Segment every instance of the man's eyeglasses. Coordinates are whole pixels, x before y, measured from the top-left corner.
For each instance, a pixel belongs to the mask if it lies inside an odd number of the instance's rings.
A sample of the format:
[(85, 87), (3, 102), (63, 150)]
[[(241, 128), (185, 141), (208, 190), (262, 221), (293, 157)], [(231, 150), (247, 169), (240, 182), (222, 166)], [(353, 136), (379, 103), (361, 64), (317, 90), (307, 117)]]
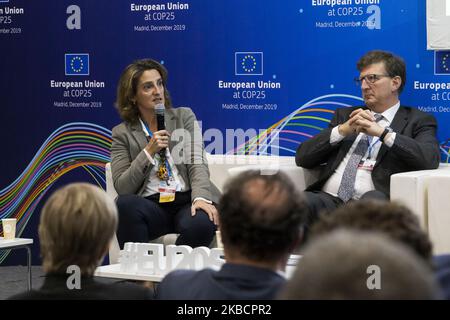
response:
[(364, 79), (368, 84), (373, 84), (377, 81), (381, 79), (383, 77), (390, 77), (389, 75), (381, 74), (382, 75), (374, 74), (369, 74), (367, 75), (363, 76), (365, 77), (355, 78), (354, 80), (357, 86), (361, 86)]

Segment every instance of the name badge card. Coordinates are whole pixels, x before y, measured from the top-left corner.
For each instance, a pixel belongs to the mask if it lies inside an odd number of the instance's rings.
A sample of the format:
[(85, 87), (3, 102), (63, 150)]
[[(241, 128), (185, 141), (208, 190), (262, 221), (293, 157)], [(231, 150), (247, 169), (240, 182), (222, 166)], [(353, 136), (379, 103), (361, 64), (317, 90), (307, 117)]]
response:
[(176, 187), (174, 186), (168, 185), (167, 186), (165, 182), (160, 184), (159, 189), (158, 189), (160, 194), (159, 201), (161, 203), (173, 202), (175, 199)]
[(359, 163), (358, 168), (359, 169), (370, 171), (373, 171), (374, 165), (375, 167), (376, 160), (368, 159), (364, 159), (366, 160), (363, 160)]

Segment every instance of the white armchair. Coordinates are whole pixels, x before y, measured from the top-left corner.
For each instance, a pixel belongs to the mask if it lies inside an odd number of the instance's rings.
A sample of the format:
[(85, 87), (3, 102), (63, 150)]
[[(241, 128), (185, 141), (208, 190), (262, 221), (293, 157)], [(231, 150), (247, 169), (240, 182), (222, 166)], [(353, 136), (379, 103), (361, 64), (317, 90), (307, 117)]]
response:
[[(269, 168), (271, 171), (278, 166), (280, 170), (287, 172), (299, 190), (304, 190), (305, 187), (314, 181), (316, 175), (315, 171), (304, 169), (296, 166), (294, 157), (253, 156), (241, 155), (212, 155), (207, 153), (206, 156), (208, 162), (210, 174), (210, 178), (213, 184), (222, 192), (225, 183), (231, 176), (238, 173), (238, 170), (245, 170), (257, 166), (261, 169)], [(114, 187), (112, 176), (110, 162), (105, 165), (106, 187), (106, 191), (114, 200), (118, 195)], [(120, 248), (116, 237), (114, 237), (109, 250), (110, 264), (117, 263), (120, 255)], [(157, 243), (162, 243), (165, 245), (174, 244), (179, 234), (168, 234), (150, 242)], [(216, 246), (217, 241), (216, 236), (211, 244), (212, 248)]]
[[(425, 170), (401, 173), (391, 176), (391, 200), (399, 201), (408, 207), (417, 215), (422, 226), (428, 233), (433, 243), (435, 254), (450, 253), (450, 215), (450, 164), (441, 164), (437, 170)], [(207, 154), (211, 180), (219, 190), (223, 192), (223, 187), (229, 178), (250, 169), (269, 170), (281, 170), (289, 176), (298, 190), (302, 191), (316, 180), (319, 172), (315, 170), (309, 170), (296, 166), (294, 157), (255, 156), (241, 155), (215, 155)], [(113, 185), (109, 162), (106, 166), (106, 177), (107, 193), (115, 199), (117, 195)], [(110, 260), (113, 264), (118, 261), (119, 249), (117, 238), (110, 247)], [(169, 234), (152, 241), (165, 244), (175, 244), (177, 234)]]
[[(112, 176), (110, 163), (105, 164), (106, 191), (107, 193), (112, 199), (116, 199), (118, 195), (114, 187)], [(115, 234), (114, 237), (110, 244), (109, 253), (109, 258), (110, 264), (118, 263), (120, 255), (120, 249), (118, 241)], [(171, 234), (167, 234), (160, 237), (151, 241), (153, 243), (161, 243), (165, 245), (165, 246), (171, 244), (175, 244), (178, 234), (172, 233)]]
[[(414, 171), (396, 174), (391, 176), (391, 185), (390, 189), (391, 199), (399, 202), (405, 205), (417, 215), (423, 229), (427, 231), (433, 244), (434, 254), (450, 253), (450, 164), (441, 164), (438, 169)], [(319, 172), (302, 168), (296, 166), (294, 157), (276, 157), (219, 155), (208, 158), (211, 163), (210, 168), (217, 168), (210, 171), (212, 180), (221, 191), (227, 179), (249, 169), (269, 170), (278, 169), (286, 173), (291, 179), (298, 190), (302, 191), (317, 179)], [(220, 162), (226, 164), (221, 167)]]
[(299, 191), (303, 191), (306, 187), (316, 181), (319, 171), (305, 169), (297, 166), (295, 162), (295, 157), (283, 156), (262, 156), (240, 155), (213, 155), (207, 154), (207, 158), (209, 166), (211, 180), (222, 193), (225, 184), (229, 178), (247, 170), (262, 170), (260, 172), (269, 174), (277, 170), (283, 171), (289, 176), (296, 187)]

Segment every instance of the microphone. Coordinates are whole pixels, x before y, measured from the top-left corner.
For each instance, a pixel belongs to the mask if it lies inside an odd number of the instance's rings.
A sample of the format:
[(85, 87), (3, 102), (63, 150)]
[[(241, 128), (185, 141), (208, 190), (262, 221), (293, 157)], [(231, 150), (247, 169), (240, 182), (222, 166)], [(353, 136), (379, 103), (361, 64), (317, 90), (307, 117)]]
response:
[(164, 113), (165, 109), (164, 104), (160, 103), (156, 105), (155, 106), (155, 113), (157, 120), (157, 129), (158, 131), (163, 130), (165, 130), (165, 128)]
[[(158, 131), (163, 130), (165, 130), (165, 126), (164, 113), (165, 109), (164, 104), (160, 103), (156, 105), (155, 106), (155, 112), (157, 123), (157, 129)], [(160, 154), (162, 158), (164, 154), (165, 156), (165, 148), (164, 148), (160, 150), (159, 154)]]

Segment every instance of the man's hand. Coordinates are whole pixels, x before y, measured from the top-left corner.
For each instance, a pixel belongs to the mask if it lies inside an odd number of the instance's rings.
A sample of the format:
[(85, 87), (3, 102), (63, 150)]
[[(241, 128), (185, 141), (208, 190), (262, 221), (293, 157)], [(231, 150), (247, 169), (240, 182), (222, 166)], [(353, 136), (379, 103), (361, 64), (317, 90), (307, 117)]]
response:
[(195, 217), (196, 211), (196, 210), (200, 209), (204, 210), (209, 217), (209, 218), (215, 225), (219, 225), (219, 217), (218, 212), (214, 205), (208, 203), (200, 199), (194, 202), (191, 207), (191, 215)]
[(341, 124), (338, 128), (339, 134), (343, 136), (347, 136), (354, 133), (357, 133), (357, 126), (355, 123), (356, 119), (361, 119), (359, 118), (366, 116), (364, 115), (360, 115), (360, 113), (365, 113), (365, 110), (364, 110), (360, 108), (355, 110), (350, 114), (350, 118), (345, 123)]
[(370, 136), (379, 136), (383, 133), (384, 129), (376, 122), (374, 117), (369, 110), (364, 110), (357, 112), (360, 109), (353, 111), (348, 122), (356, 129), (356, 134), (361, 132), (366, 134)]
[(352, 112), (348, 121), (338, 127), (339, 133), (344, 136), (347, 136), (353, 133), (359, 134), (361, 132), (371, 136), (379, 136), (383, 133), (384, 129), (383, 127), (379, 126), (374, 117), (369, 110), (357, 109)]
[(165, 130), (162, 130), (154, 132), (153, 136), (150, 140), (145, 148), (146, 150), (152, 157), (163, 148), (168, 148), (169, 146), (170, 134)]

